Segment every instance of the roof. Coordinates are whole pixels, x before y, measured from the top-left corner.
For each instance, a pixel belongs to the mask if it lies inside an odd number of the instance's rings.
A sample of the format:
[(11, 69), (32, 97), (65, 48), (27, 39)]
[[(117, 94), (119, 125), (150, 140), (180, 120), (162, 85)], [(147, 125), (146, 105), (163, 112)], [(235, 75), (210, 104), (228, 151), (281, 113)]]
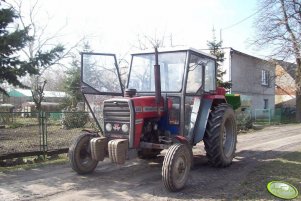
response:
[(284, 61), (280, 60), (276, 60), (277, 64), (283, 68), (294, 80), (296, 76), (296, 71), (297, 65), (294, 63)]
[(236, 50), (231, 47), (226, 47), (222, 49), (230, 49), (230, 53), (234, 53), (242, 55), (247, 57), (251, 57), (251, 58), (265, 62), (271, 62), (267, 60), (266, 59), (254, 56), (240, 51)]
[[(254, 59), (260, 60), (266, 62), (271, 62), (263, 58), (258, 57), (242, 52), (232, 48), (233, 47), (222, 47), (221, 49), (225, 50), (229, 50), (230, 53), (234, 53), (239, 54), (244, 56), (253, 58)], [(208, 51), (209, 53), (210, 49), (207, 48), (208, 49), (200, 49), (203, 51)]]
[[(8, 95), (11, 97), (31, 97), (32, 95), (31, 90), (27, 89), (11, 89), (10, 91), (9, 89)], [(66, 97), (66, 93), (65, 92), (55, 91), (44, 91), (44, 97), (47, 98), (61, 98)]]
[(0, 104), (0, 107), (12, 108), (15, 107), (14, 105), (10, 104)]
[[(185, 51), (192, 51), (197, 53), (202, 54), (206, 56), (211, 58), (216, 59), (216, 57), (200, 50), (194, 48), (182, 46), (177, 47), (163, 48), (158, 48), (158, 52), (160, 53), (161, 52), (168, 52)], [(154, 49), (145, 49), (147, 50), (143, 50), (138, 52), (133, 53), (132, 55), (141, 54), (147, 54), (154, 53)]]
[[(56, 106), (60, 105), (60, 103), (46, 102), (41, 102), (41, 105), (44, 106), (44, 105), (47, 106)], [(37, 105), (33, 102), (26, 102), (21, 105), (23, 106), (33, 106)]]

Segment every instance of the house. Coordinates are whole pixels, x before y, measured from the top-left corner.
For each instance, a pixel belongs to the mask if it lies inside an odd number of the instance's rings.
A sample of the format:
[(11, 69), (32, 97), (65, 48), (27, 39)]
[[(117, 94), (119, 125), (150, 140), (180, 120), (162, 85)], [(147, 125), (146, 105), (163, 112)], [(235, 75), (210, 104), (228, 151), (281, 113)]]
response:
[(277, 61), (276, 70), (276, 78), (275, 83), (276, 87), (275, 92), (275, 103), (277, 107), (290, 107), (294, 108), (296, 105), (296, 93), (295, 74), (296, 64), (282, 61)]
[[(9, 103), (15, 106), (15, 108), (21, 108), (24, 103), (28, 102), (32, 102), (32, 95), (31, 90), (27, 89), (22, 89), (12, 88), (7, 90), (9, 96), (4, 98), (3, 102), (8, 103)], [(53, 91), (44, 91), (44, 102), (48, 102), (57, 103), (62, 102), (66, 96), (66, 94), (65, 92)]]
[(275, 64), (271, 62), (240, 52), (231, 48), (224, 48), (225, 58), (222, 68), (225, 72), (223, 76), (223, 81), (232, 81), (232, 87), (230, 90), (231, 93), (237, 93), (241, 95), (242, 107), (249, 107), (254, 115), (255, 109), (275, 109)]

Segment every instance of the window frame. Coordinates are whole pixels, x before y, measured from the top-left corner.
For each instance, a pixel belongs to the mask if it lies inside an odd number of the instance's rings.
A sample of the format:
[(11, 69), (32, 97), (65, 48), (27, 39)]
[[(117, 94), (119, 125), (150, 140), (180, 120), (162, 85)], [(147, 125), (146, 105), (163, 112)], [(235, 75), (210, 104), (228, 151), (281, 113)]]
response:
[(268, 70), (262, 69), (261, 74), (261, 85), (264, 86), (269, 86), (270, 82), (269, 81), (269, 76), (270, 78), (269, 71)]
[(268, 109), (269, 107), (269, 99), (264, 99), (264, 109)]
[(213, 68), (214, 68), (213, 72), (214, 72), (212, 83), (213, 81), (213, 90), (205, 91), (205, 82), (206, 74), (205, 76), (206, 66), (202, 65), (201, 69), (202, 73), (202, 91), (206, 93), (210, 93), (211, 91), (215, 91), (217, 87), (216, 77), (217, 71), (217, 64), (216, 60), (213, 59), (205, 55), (201, 54), (191, 51), (189, 51), (189, 56), (187, 60), (186, 71), (187, 74), (185, 80), (185, 94), (189, 95), (193, 95), (193, 96), (197, 95), (201, 95), (202, 94), (197, 94), (193, 92), (187, 92), (188, 83), (189, 73), (189, 65), (191, 58), (192, 55), (206, 59), (212, 60), (214, 65)]

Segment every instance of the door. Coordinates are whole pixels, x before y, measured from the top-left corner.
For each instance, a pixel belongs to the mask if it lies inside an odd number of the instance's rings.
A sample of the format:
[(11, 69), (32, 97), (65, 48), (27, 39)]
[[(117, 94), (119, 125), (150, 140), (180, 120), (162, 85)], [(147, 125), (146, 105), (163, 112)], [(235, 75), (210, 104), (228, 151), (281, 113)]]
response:
[(123, 90), (122, 86), (118, 67), (116, 57), (114, 54), (92, 53), (82, 53), (81, 58), (81, 77), (82, 85), (81, 89), (84, 94), (97, 94), (106, 95), (123, 96)]
[(81, 90), (84, 96), (84, 98), (89, 108), (91, 113), (95, 120), (97, 125), (102, 132), (103, 129), (103, 101), (115, 97), (123, 97), (123, 89), (122, 85), (119, 71), (115, 54), (93, 53), (81, 53)]

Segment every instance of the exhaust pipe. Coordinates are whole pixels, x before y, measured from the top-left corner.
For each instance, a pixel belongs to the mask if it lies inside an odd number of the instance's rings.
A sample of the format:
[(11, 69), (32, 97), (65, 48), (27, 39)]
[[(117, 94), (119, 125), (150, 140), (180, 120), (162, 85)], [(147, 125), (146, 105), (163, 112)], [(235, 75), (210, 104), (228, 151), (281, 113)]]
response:
[(158, 62), (158, 51), (156, 46), (155, 51), (155, 61), (154, 70), (155, 86), (155, 94), (156, 102), (158, 105), (161, 101), (161, 83), (160, 70), (160, 66)]

